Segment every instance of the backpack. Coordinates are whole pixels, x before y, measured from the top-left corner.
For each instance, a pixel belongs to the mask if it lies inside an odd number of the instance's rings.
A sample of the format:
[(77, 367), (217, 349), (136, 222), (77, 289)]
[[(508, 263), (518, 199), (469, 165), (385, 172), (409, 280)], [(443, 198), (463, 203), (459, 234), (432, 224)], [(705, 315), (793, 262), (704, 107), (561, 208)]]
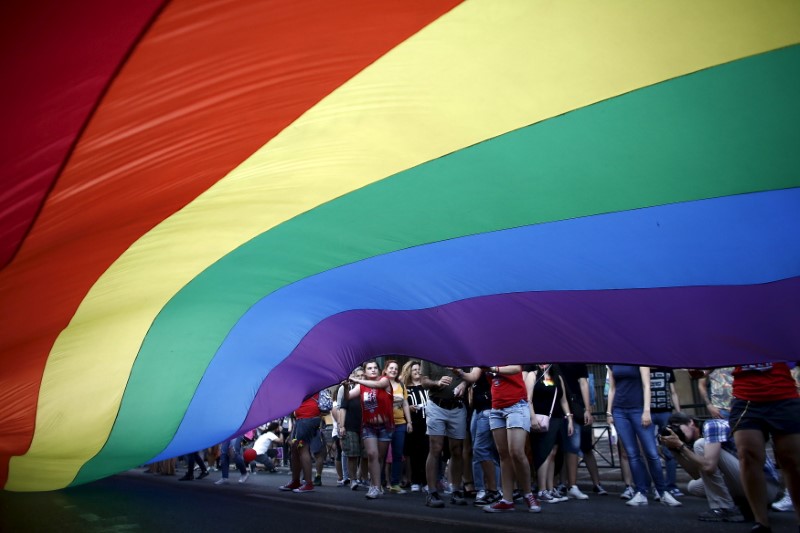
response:
[(323, 389), (318, 396), (317, 403), (319, 408), (321, 412), (326, 413), (330, 412), (332, 410), (333, 404), (332, 398), (330, 393), (327, 389)]

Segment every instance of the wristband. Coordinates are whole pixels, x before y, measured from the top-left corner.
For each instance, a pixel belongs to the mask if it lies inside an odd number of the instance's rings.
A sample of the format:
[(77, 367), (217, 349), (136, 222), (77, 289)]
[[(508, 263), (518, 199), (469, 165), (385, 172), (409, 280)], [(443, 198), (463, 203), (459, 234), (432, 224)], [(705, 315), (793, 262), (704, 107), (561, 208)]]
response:
[(606, 415), (609, 417), (613, 417), (613, 414), (610, 412), (606, 412)]
[(566, 417), (571, 418), (573, 417), (573, 414), (572, 413), (568, 413), (567, 412)]

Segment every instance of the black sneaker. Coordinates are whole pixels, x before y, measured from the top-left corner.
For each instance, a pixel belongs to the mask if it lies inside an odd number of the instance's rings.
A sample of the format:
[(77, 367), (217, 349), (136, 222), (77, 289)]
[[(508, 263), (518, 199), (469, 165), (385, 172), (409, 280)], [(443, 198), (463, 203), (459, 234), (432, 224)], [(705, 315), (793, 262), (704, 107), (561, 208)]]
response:
[(199, 474), (198, 479), (202, 479), (208, 476), (209, 475), (209, 471), (208, 470), (204, 470)]
[(502, 498), (498, 491), (487, 491), (483, 497), (475, 500), (474, 505), (477, 506), (485, 506), (494, 504)]
[(426, 506), (434, 508), (443, 508), (445, 505), (444, 501), (439, 497), (438, 492), (431, 492), (427, 494), (426, 502)]
[(524, 498), (522, 493), (519, 489), (515, 489), (512, 494), (513, 500), (516, 503), (520, 503), (524, 501)]
[(751, 532), (754, 533), (772, 533), (772, 531), (771, 527), (767, 526), (764, 525), (758, 522), (757, 521), (753, 527), (752, 526)]
[(450, 503), (454, 505), (467, 505), (467, 501), (464, 497), (463, 492), (459, 490), (460, 491), (455, 491), (451, 494)]
[(744, 517), (737, 507), (734, 507), (729, 509), (721, 508), (711, 509), (698, 515), (698, 519), (702, 521), (715, 522), (744, 522)]
[(183, 477), (179, 478), (179, 481), (185, 481), (194, 480), (194, 477), (191, 472), (187, 472)]

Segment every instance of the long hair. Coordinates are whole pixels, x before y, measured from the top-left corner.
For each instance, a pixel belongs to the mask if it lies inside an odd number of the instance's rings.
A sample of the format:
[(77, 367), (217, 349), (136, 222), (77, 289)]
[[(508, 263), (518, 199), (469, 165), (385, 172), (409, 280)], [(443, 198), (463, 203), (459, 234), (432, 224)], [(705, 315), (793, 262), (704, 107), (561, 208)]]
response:
[(412, 378), (411, 376), (412, 368), (415, 364), (421, 366), (421, 361), (417, 360), (408, 360), (403, 366), (399, 378), (402, 383), (407, 387), (410, 387), (412, 384)]

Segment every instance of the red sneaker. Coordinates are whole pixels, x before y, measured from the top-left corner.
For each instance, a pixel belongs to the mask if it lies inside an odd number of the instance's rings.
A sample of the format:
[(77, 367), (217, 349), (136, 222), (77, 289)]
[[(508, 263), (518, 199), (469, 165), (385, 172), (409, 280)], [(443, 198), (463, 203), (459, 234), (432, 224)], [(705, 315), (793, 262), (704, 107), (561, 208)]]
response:
[(292, 490), (296, 493), (300, 493), (313, 492), (314, 490), (314, 484), (312, 483), (306, 483), (306, 484)]
[(491, 505), (484, 507), (485, 512), (495, 513), (506, 512), (511, 512), (515, 510), (513, 502), (508, 502), (503, 499)]
[(535, 496), (530, 492), (525, 498), (526, 502), (525, 502), (529, 509), (529, 512), (537, 513), (541, 512), (541, 507), (539, 502)]
[(292, 491), (300, 487), (301, 485), (300, 481), (294, 482), (295, 481), (288, 483), (285, 485), (279, 487), (279, 490), (284, 491)]

